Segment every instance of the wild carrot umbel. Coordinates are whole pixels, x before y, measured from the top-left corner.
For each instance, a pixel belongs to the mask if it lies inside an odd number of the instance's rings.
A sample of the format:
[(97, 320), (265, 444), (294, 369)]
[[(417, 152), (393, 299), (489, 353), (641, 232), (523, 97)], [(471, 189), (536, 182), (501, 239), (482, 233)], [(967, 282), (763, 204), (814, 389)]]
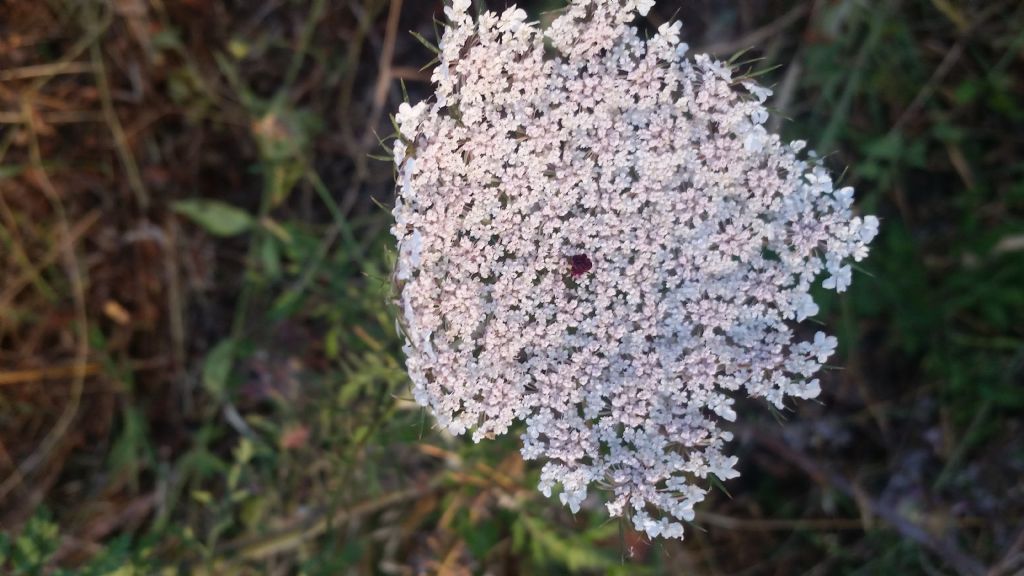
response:
[(793, 326), (819, 311), (808, 290), (816, 282), (842, 292), (850, 282), (849, 259), (862, 260), (879, 224), (876, 218), (851, 215), (852, 189), (837, 189), (814, 153), (803, 154), (804, 142), (784, 143), (764, 129), (770, 91), (749, 80), (734, 79), (729, 67), (702, 54), (687, 60), (679, 22), (665, 24), (646, 42), (629, 22), (652, 7), (651, 0), (576, 0), (545, 30), (530, 22), (520, 8), (470, 17), (468, 0), (457, 0), (448, 10), (431, 101), (402, 105), (397, 117), (401, 135), (393, 150), (400, 180), (393, 231), (400, 247), (396, 274), (405, 329), (407, 364), (415, 396), (454, 435), (471, 431), (475, 440), (506, 432), (515, 421), (524, 421), (523, 456), (544, 461), (540, 489), (547, 495), (561, 483), (561, 501), (577, 511), (594, 481), (611, 486), (608, 512), (626, 516), (649, 536), (681, 537), (712, 475), (724, 480), (736, 476), (736, 458), (723, 453), (731, 434), (719, 425), (734, 419), (733, 396), (746, 393), (782, 408), (787, 397), (813, 398), (821, 389), (814, 375), (836, 347), (835, 339), (819, 332), (811, 342), (797, 340)]

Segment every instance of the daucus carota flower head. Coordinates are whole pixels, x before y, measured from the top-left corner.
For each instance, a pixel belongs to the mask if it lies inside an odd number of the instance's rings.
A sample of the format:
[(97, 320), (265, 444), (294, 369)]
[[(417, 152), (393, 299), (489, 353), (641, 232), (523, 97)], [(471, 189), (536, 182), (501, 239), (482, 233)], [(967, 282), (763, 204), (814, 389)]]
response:
[(523, 422), (523, 456), (544, 461), (540, 489), (546, 494), (560, 484), (562, 502), (577, 511), (592, 485), (608, 487), (610, 514), (625, 516), (649, 536), (679, 537), (707, 490), (709, 477), (733, 478), (737, 459), (724, 453), (731, 436), (721, 423), (734, 420), (733, 399), (741, 394), (764, 399), (782, 409), (787, 398), (813, 398), (821, 389), (814, 375), (834, 350), (837, 340), (822, 333), (801, 342), (793, 326), (819, 311), (808, 290), (817, 282), (841, 292), (850, 284), (850, 261), (864, 258), (879, 221), (851, 214), (852, 189), (837, 189), (821, 162), (799, 142), (785, 143), (765, 130), (767, 88), (733, 76), (729, 67), (702, 54), (689, 59), (679, 23), (665, 24), (646, 42), (630, 22), (652, 8), (652, 0), (576, 0), (544, 30), (517, 8), (471, 17), (468, 0), (454, 0), (442, 39), (433, 100), (400, 107), (394, 154), (400, 179), (393, 231), (400, 247), (395, 276), (406, 339), (407, 366), (417, 401), (430, 408), (443, 428), (481, 440)]

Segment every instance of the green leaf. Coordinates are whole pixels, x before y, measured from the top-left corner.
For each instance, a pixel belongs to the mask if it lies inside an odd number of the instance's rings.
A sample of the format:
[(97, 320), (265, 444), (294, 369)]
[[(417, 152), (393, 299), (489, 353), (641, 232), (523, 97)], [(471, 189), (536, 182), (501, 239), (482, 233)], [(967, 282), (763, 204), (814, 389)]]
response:
[(0, 533), (0, 567), (5, 566), (10, 555), (11, 545), (10, 537), (4, 533)]
[(886, 160), (894, 161), (899, 159), (906, 152), (906, 143), (898, 132), (888, 134), (869, 143), (864, 147), (866, 154), (870, 157)]
[(208, 354), (204, 362), (202, 373), (203, 384), (209, 393), (219, 400), (224, 398), (227, 389), (227, 385), (237, 350), (237, 343), (231, 339), (226, 339), (215, 346)]
[[(520, 520), (526, 530), (532, 555), (535, 561), (548, 565), (556, 563), (568, 568), (570, 572), (591, 571), (599, 571), (603, 573), (609, 573), (619, 568), (619, 560), (598, 547), (574, 536), (563, 537), (551, 526), (541, 520), (524, 516)], [(633, 574), (644, 573), (642, 567), (635, 567)]]
[(278, 280), (282, 275), (282, 267), (280, 250), (276, 239), (270, 236), (263, 238), (260, 248), (260, 259), (263, 265), (264, 271), (271, 280)]
[(19, 177), (25, 170), (27, 166), (21, 165), (2, 165), (0, 168), (0, 181), (11, 178)]
[(436, 54), (440, 54), (440, 49), (420, 34), (414, 31), (410, 31), (410, 34), (421, 44), (425, 47), (432, 52)]
[(139, 475), (148, 467), (151, 451), (148, 441), (145, 417), (136, 406), (128, 405), (123, 412), (123, 418), (122, 429), (110, 449), (109, 459), (110, 467), (115, 474), (131, 483), (132, 486), (138, 486)]
[(194, 490), (191, 495), (193, 498), (195, 500), (201, 504), (205, 505), (209, 505), (213, 500), (213, 496), (210, 492), (202, 490)]
[(59, 542), (59, 527), (51, 520), (51, 516), (48, 511), (43, 511), (30, 518), (14, 542), (14, 548), (10, 551), (16, 573), (41, 574), (46, 563), (57, 550)]
[(480, 560), (486, 559), (487, 555), (497, 544), (500, 540), (502, 536), (499, 525), (494, 520), (488, 521), (472, 523), (467, 522), (466, 525), (462, 526), (460, 531), (474, 557)]
[(179, 33), (175, 28), (165, 27), (163, 29), (150, 37), (149, 40), (153, 47), (159, 50), (183, 50), (184, 46)]
[(266, 516), (271, 504), (266, 497), (260, 496), (253, 496), (245, 500), (240, 506), (239, 515), (240, 520), (243, 526), (252, 529), (257, 529)]
[(224, 237), (234, 236), (250, 230), (255, 222), (252, 216), (243, 210), (227, 203), (215, 200), (201, 199), (190, 199), (173, 203), (173, 210), (177, 213), (186, 217), (212, 234)]

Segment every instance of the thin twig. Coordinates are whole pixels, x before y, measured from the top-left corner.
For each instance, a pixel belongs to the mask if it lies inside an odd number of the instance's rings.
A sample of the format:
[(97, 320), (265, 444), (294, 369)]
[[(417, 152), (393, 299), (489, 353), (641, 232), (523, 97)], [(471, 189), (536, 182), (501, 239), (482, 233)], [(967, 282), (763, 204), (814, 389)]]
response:
[[(759, 518), (743, 518), (718, 514), (709, 512), (698, 512), (695, 521), (698, 525), (702, 524), (730, 530), (753, 531), (796, 531), (800, 530), (815, 531), (862, 531), (866, 528), (862, 518), (805, 518), (783, 519)], [(974, 527), (987, 525), (991, 520), (981, 517), (966, 517), (958, 519), (955, 525), (962, 527)]]
[[(340, 90), (338, 111), (339, 115), (352, 113), (355, 84), (364, 44), (378, 13), (382, 10), (386, 0), (375, 0), (364, 8), (357, 3), (350, 3), (351, 9), (357, 20), (358, 24), (356, 30), (348, 34), (347, 50), (344, 68), (345, 72), (342, 78)], [(366, 165), (363, 155), (364, 150), (357, 142), (352, 126), (352, 117), (339, 117), (342, 140), (351, 151), (351, 155), (356, 161), (356, 175), (361, 179), (365, 179)]]
[(1024, 528), (1021, 528), (1014, 542), (1007, 551), (1001, 560), (995, 564), (989, 572), (987, 576), (999, 576), (1015, 574), (1020, 575), (1024, 570)]
[(18, 219), (4, 198), (4, 194), (0, 191), (0, 219), (4, 223), (0, 225), (0, 231), (5, 237), (5, 242), (10, 244), (14, 263), (22, 269), (25, 276), (46, 300), (53, 302), (59, 299), (57, 293), (44, 278), (40, 270), (33, 265), (25, 247), (25, 242), (19, 230)]
[(373, 106), (363, 139), (363, 147), (367, 149), (376, 142), (375, 131), (387, 102), (393, 77), (391, 69), (394, 54), (399, 22), (403, 0), (392, 0), (390, 4), (383, 46), (379, 60), (377, 80), (374, 91)]
[(92, 65), (87, 62), (58, 62), (38, 65), (33, 65), (5, 70), (0, 70), (0, 82), (29, 79), (41, 77), (51, 77), (63, 74), (78, 74), (89, 73), (93, 71)]
[[(58, 111), (45, 114), (40, 117), (43, 124), (52, 125), (59, 124), (92, 123), (103, 122), (107, 119), (104, 115), (90, 111)], [(22, 114), (15, 112), (0, 112), (0, 124), (20, 125), (26, 123)]]
[[(51, 566), (59, 566), (64, 560), (92, 547), (123, 526), (138, 522), (151, 514), (158, 501), (157, 493), (151, 492), (135, 499), (120, 507), (113, 513), (90, 522), (82, 533), (75, 538), (64, 537), (59, 548), (49, 562)], [(97, 546), (101, 551), (103, 546)]]
[(277, 98), (282, 98), (288, 94), (297, 79), (300, 72), (317, 26), (324, 15), (327, 4), (325, 0), (314, 0), (306, 24), (301, 33), (298, 47), (294, 53), (277, 94)]
[(831, 153), (841, 130), (845, 125), (868, 68), (869, 59), (879, 46), (886, 32), (890, 16), (899, 10), (903, 0), (887, 0), (875, 3), (875, 9), (865, 12), (865, 16), (869, 19), (866, 36), (860, 45), (853, 63), (849, 68), (846, 82), (837, 102), (832, 108), (831, 118), (818, 140), (817, 148), (827, 153)]
[[(975, 32), (979, 28), (991, 18), (1002, 13), (1007, 3), (995, 3), (981, 14), (968, 26), (961, 27), (958, 22), (957, 26), (962, 35), (958, 41), (947, 52), (929, 79), (922, 87), (914, 98), (890, 129), (890, 134), (900, 131), (912, 119), (918, 114), (937, 91), (941, 83), (964, 54), (966, 47), (966, 43)], [(947, 0), (941, 0), (944, 5)]]
[(756, 441), (782, 457), (820, 483), (833, 487), (859, 503), (866, 505), (871, 514), (884, 521), (904, 537), (931, 551), (959, 573), (971, 576), (981, 576), (986, 571), (983, 563), (960, 549), (952, 539), (937, 539), (924, 529), (906, 518), (897, 510), (888, 506), (884, 506), (842, 476), (824, 468), (808, 456), (794, 449), (782, 440), (771, 434), (757, 434), (753, 436)]
[(699, 48), (698, 52), (706, 53), (715, 56), (729, 56), (753, 46), (757, 46), (772, 38), (781, 34), (784, 30), (798, 21), (809, 12), (809, 3), (799, 3), (774, 21), (760, 28), (754, 30), (743, 37), (735, 40), (710, 44)]
[(302, 522), (298, 525), (255, 540), (247, 540), (232, 542), (225, 545), (222, 551), (243, 560), (262, 560), (274, 555), (294, 549), (326, 532), (329, 527), (343, 524), (355, 519), (373, 514), (400, 504), (427, 496), (440, 488), (443, 477), (437, 477), (432, 481), (419, 487), (397, 491), (332, 514), (322, 511), (311, 518)]
[[(183, 373), (186, 360), (185, 345), (185, 307), (178, 256), (178, 226), (175, 218), (168, 215), (166, 219), (165, 230), (168, 241), (165, 247), (165, 277), (167, 284), (167, 304), (171, 342), (172, 371), (176, 378)], [(192, 395), (186, 391), (182, 391), (182, 398), (186, 414), (191, 412)]]
[[(72, 377), (79, 371), (86, 376), (93, 376), (102, 373), (103, 365), (98, 363), (88, 363), (83, 366), (69, 365), (40, 368), (13, 370), (0, 373), (0, 386), (8, 386), (37, 383), (49, 380), (57, 380)], [(124, 367), (130, 372), (137, 372), (163, 369), (173, 363), (162, 356), (154, 358), (128, 361)]]
[(431, 77), (431, 73), (411, 66), (391, 66), (391, 74), (392, 78), (402, 80), (427, 83), (430, 82)]
[(77, 346), (69, 400), (57, 421), (42, 440), (36, 450), (18, 465), (17, 474), (13, 474), (0, 485), (0, 500), (4, 499), (23, 479), (31, 475), (49, 456), (53, 450), (63, 438), (78, 415), (86, 374), (85, 370), (90, 350), (88, 321), (86, 309), (83, 273), (71, 239), (71, 230), (62, 201), (43, 164), (37, 132), (33, 122), (29, 101), (22, 100), (22, 109), (28, 121), (30, 159), (39, 184), (57, 216), (64, 263), (71, 287), (77, 333)]
[(37, 77), (25, 93), (25, 97), (28, 98), (39, 92), (51, 79), (60, 74), (66, 69), (75, 66), (78, 58), (102, 36), (113, 21), (112, 10), (108, 10), (103, 13), (103, 18), (87, 31), (86, 35), (78, 41), (56, 62), (50, 64), (49, 74)]
[(964, 54), (965, 48), (965, 43), (963, 37), (948, 51), (932, 75), (890, 129), (890, 133), (898, 132), (913, 118), (917, 115), (938, 89), (940, 83)]
[(772, 105), (776, 109), (777, 113), (772, 115), (770, 119), (768, 128), (771, 133), (778, 133), (781, 128), (782, 122), (787, 116), (797, 90), (803, 69), (799, 56), (793, 58), (789, 65), (785, 75), (776, 92)]
[(100, 373), (101, 365), (94, 363), (90, 363), (83, 366), (77, 365), (61, 366), (0, 372), (0, 386), (7, 386), (74, 377), (78, 374), (86, 376), (92, 376)]
[(707, 512), (701, 512), (697, 514), (695, 522), (699, 525), (707, 525), (730, 530), (759, 531), (785, 531), (808, 530), (822, 531), (839, 530), (851, 530), (858, 531), (863, 530), (864, 526), (862, 520), (858, 518), (827, 518), (805, 519), (763, 519), (741, 518)]
[[(148, 211), (150, 200), (148, 192), (142, 179), (137, 163), (129, 145), (122, 125), (114, 107), (100, 42), (98, 40), (89, 47), (94, 70), (97, 87), (100, 95), (103, 113), (114, 140), (116, 150), (125, 170), (129, 185), (135, 196), (140, 210), (144, 213)], [(94, 21), (95, 17), (86, 8), (90, 21)]]
[(88, 213), (71, 227), (67, 235), (59, 239), (57, 244), (38, 261), (32, 269), (25, 272), (10, 283), (0, 295), (0, 311), (9, 310), (12, 302), (24, 288), (30, 284), (35, 276), (55, 262), (65, 250), (70, 249), (89, 231), (102, 215), (101, 211), (97, 209)]

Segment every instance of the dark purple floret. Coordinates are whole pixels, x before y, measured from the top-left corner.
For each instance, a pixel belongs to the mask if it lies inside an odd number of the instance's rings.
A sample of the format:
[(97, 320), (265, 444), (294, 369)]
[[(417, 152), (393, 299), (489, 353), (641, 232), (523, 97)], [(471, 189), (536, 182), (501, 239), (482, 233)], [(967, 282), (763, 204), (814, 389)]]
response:
[(571, 274), (574, 278), (582, 275), (590, 271), (593, 266), (591, 259), (585, 254), (579, 254), (570, 257), (571, 269)]

